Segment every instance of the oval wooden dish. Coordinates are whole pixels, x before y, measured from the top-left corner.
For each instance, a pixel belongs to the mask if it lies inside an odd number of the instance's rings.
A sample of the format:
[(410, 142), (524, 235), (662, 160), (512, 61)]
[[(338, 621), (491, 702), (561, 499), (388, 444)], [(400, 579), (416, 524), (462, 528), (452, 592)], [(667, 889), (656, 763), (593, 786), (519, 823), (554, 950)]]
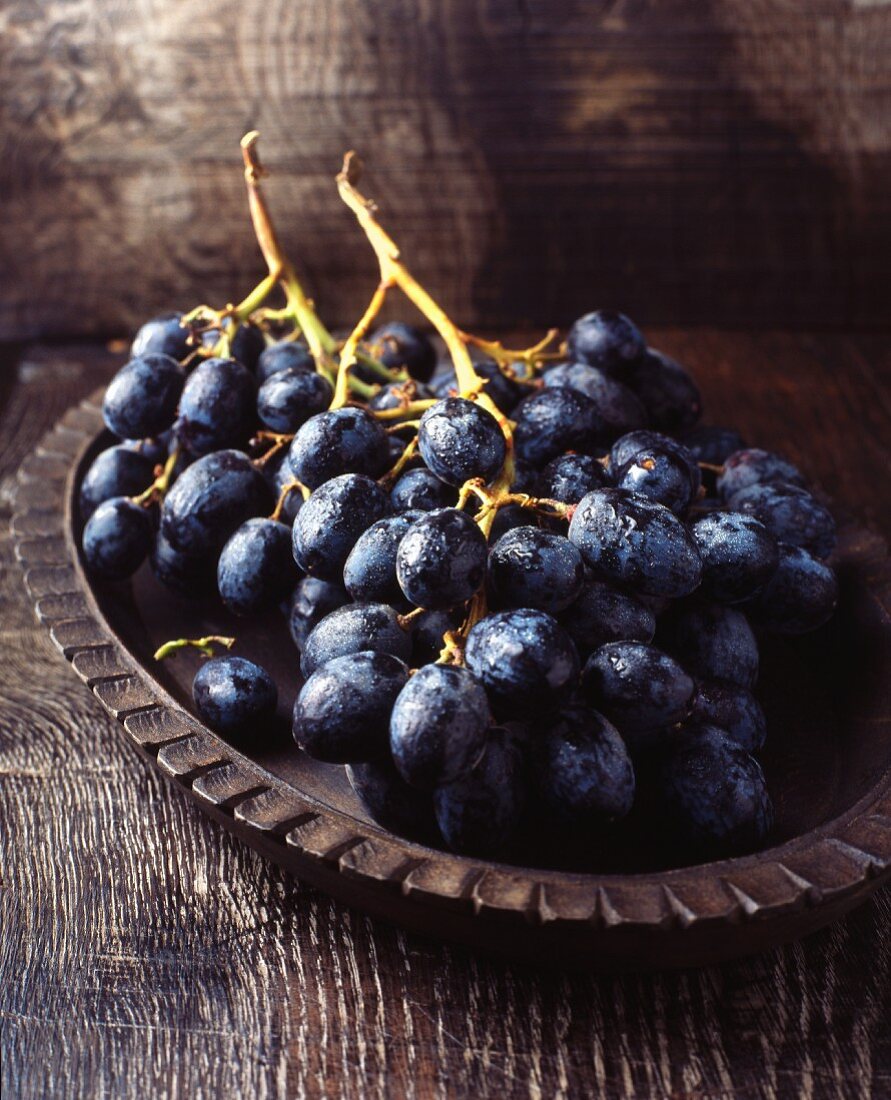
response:
[(621, 853), (601, 868), (534, 869), (465, 858), (401, 839), (369, 821), (340, 768), (318, 764), (303, 756), (291, 742), (286, 720), (297, 684), (296, 655), (280, 615), (239, 631), (239, 650), (267, 664), (281, 688), (281, 730), (271, 739), (232, 746), (191, 715), (189, 685), (197, 663), (188, 657), (158, 665), (150, 657), (156, 645), (170, 637), (232, 632), (220, 609), (179, 603), (163, 592), (146, 568), (129, 584), (91, 587), (79, 559), (76, 499), (81, 475), (97, 451), (111, 442), (101, 421), (98, 394), (66, 414), (20, 470), (13, 522), (16, 547), (38, 615), (75, 671), (149, 759), (189, 793), (208, 814), (260, 852), (348, 904), (421, 933), (540, 959), (558, 957), (614, 969), (695, 966), (755, 951), (816, 930), (862, 901), (891, 875), (891, 569), (882, 541), (853, 528), (843, 530), (837, 561), (843, 591), (839, 610), (830, 626), (810, 638), (767, 646), (759, 694), (768, 714), (770, 734), (764, 761), (778, 814), (774, 846), (753, 856), (671, 869)]

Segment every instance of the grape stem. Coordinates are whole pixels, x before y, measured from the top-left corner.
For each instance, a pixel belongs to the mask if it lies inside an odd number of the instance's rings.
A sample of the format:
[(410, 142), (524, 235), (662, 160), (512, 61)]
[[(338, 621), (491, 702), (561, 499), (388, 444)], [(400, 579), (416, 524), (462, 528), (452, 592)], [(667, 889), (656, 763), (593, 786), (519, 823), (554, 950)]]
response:
[(229, 637), (213, 635), (209, 635), (198, 639), (178, 639), (169, 641), (160, 646), (153, 655), (155, 660), (160, 661), (175, 655), (184, 648), (194, 648), (207, 657), (214, 657), (214, 645), (222, 646), (230, 650), (237, 640), (233, 637)]
[(179, 448), (175, 448), (168, 456), (163, 466), (156, 468), (154, 481), (144, 492), (131, 499), (134, 504), (144, 507), (149, 507), (155, 503), (163, 500), (170, 487), (174, 469), (180, 454)]

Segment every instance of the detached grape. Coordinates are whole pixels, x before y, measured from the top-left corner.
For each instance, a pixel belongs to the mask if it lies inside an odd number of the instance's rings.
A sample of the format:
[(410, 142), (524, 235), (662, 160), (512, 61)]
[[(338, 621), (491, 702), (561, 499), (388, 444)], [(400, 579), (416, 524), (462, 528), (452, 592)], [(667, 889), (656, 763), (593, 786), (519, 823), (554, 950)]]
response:
[(233, 735), (255, 732), (275, 716), (277, 701), (277, 690), (274, 682), (265, 669), (242, 657), (229, 656), (210, 659), (203, 664), (194, 678), (192, 688), (194, 701), (200, 717), (213, 729), (224, 734)]

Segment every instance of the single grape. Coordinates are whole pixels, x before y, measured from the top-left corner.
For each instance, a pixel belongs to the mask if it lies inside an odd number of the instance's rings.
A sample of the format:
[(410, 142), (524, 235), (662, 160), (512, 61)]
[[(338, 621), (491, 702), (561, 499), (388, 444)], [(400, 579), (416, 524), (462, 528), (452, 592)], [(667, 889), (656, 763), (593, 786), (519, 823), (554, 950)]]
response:
[(126, 440), (119, 445), (141, 456), (153, 465), (163, 464), (169, 455), (174, 439), (172, 428), (167, 431), (146, 439)]
[(427, 336), (421, 330), (409, 324), (398, 322), (391, 322), (380, 327), (371, 334), (369, 344), (377, 358), (390, 369), (405, 367), (413, 378), (426, 382), (430, 379), (436, 366), (437, 356), (435, 347)]
[(465, 774), (436, 788), (433, 799), (438, 826), (449, 848), (459, 853), (494, 858), (509, 851), (521, 819), (527, 796), (523, 758), (513, 738), (503, 729), (491, 729), (482, 753)]
[(259, 418), (265, 427), (271, 431), (286, 434), (294, 433), (311, 417), (328, 409), (333, 397), (333, 387), (322, 375), (302, 368), (287, 368), (274, 373), (261, 385), (257, 397), (257, 409)]
[(579, 669), (578, 657), (570, 637), (552, 616), (539, 610), (523, 608), (497, 612), (476, 623), (468, 635), (465, 653), (467, 666), (485, 688), (496, 714), (502, 716), (539, 712), (550, 707), (577, 678)]
[(653, 646), (635, 641), (619, 641), (607, 643), (591, 654), (583, 670), (582, 685), (594, 707), (615, 724), (635, 749), (645, 747), (646, 739), (638, 736), (665, 729), (684, 719), (689, 710), (694, 690), (694, 681), (672, 657)]
[(587, 493), (606, 485), (606, 474), (603, 466), (595, 457), (579, 454), (565, 454), (552, 459), (541, 472), (537, 480), (535, 495), (569, 504), (577, 504)]
[(388, 603), (401, 610), (406, 609), (406, 602), (396, 576), (396, 562), (397, 550), (401, 540), (412, 525), (424, 513), (414, 511), (386, 517), (375, 522), (360, 536), (346, 560), (343, 575), (344, 584), (351, 597), (357, 601)]
[(411, 662), (413, 667), (420, 667), (438, 660), (444, 645), (444, 636), (447, 632), (456, 630), (460, 625), (460, 615), (453, 611), (439, 610), (423, 611), (411, 624), (412, 653)]
[(832, 569), (803, 548), (779, 544), (779, 563), (776, 571), (758, 598), (747, 607), (757, 625), (773, 633), (795, 635), (813, 631), (828, 621), (834, 611), (838, 598), (838, 582)]
[(601, 489), (589, 493), (578, 503), (569, 528), (569, 537), (578, 547), (595, 576), (646, 595), (677, 598), (693, 591), (700, 582), (701, 563), (696, 546), (686, 528), (669, 509), (621, 489)]
[(216, 572), (215, 556), (195, 555), (185, 553), (173, 547), (159, 530), (155, 535), (153, 544), (150, 550), (149, 559), (152, 571), (157, 579), (166, 587), (181, 597), (200, 598), (207, 596), (215, 590)]
[(408, 679), (408, 666), (387, 653), (364, 651), (334, 658), (316, 669), (305, 682), (295, 703), (293, 715), (293, 738), (310, 757), (331, 763), (348, 763), (385, 759), (388, 751), (390, 715), (397, 697)]
[(183, 446), (193, 454), (204, 455), (223, 448), (241, 446), (245, 444), (254, 426), (254, 411), (256, 400), (256, 383), (247, 368), (233, 359), (212, 358), (203, 361), (189, 376), (182, 393), (175, 428), (177, 438)]
[(114, 497), (98, 505), (84, 527), (82, 545), (85, 562), (90, 572), (104, 580), (121, 580), (133, 575), (147, 556), (153, 539), (153, 526), (149, 512), (125, 497)]
[(235, 530), (247, 519), (270, 512), (274, 503), (269, 486), (245, 454), (235, 450), (223, 450), (201, 457), (186, 469), (167, 494), (161, 510), (161, 530), (171, 546), (185, 554), (195, 557), (216, 554)]
[(418, 790), (406, 783), (390, 760), (347, 765), (346, 771), (353, 789), (374, 821), (385, 828), (398, 834), (423, 840), (433, 839), (437, 832), (430, 793)]
[(447, 609), (470, 598), (479, 588), (485, 577), (487, 558), (486, 540), (476, 523), (466, 514), (455, 509), (439, 509), (425, 514), (411, 526), (400, 542), (396, 557), (396, 571), (400, 588), (411, 604), (428, 609)]
[(725, 680), (750, 689), (757, 679), (759, 660), (757, 642), (747, 619), (741, 611), (719, 605), (699, 602), (680, 607), (660, 625), (660, 636), (666, 647), (689, 672), (701, 679)]
[(277, 701), (276, 685), (266, 670), (250, 661), (235, 655), (208, 659), (196, 673), (192, 686), (193, 697), (197, 711), (202, 720), (213, 729), (223, 734), (232, 735), (255, 732), (275, 716)]
[(318, 623), (330, 613), (349, 603), (349, 597), (340, 585), (311, 576), (305, 576), (299, 581), (293, 590), (288, 611), (288, 625), (291, 636), (298, 649), (302, 651), (311, 632)]
[(340, 581), (346, 559), (361, 534), (376, 521), (389, 513), (389, 498), (380, 486), (369, 478), (358, 474), (346, 474), (332, 479), (315, 490), (299, 511), (293, 524), (292, 549), (297, 564), (306, 572), (324, 579)]
[(103, 418), (108, 429), (123, 439), (139, 439), (157, 435), (170, 428), (173, 423), (186, 380), (184, 370), (176, 360), (164, 354), (148, 353), (131, 360), (118, 371), (107, 387), (103, 400)]
[(762, 748), (766, 738), (767, 727), (765, 715), (759, 703), (748, 689), (726, 681), (713, 681), (705, 680), (697, 684), (690, 715), (691, 727), (698, 724), (717, 727), (749, 753), (756, 753)]
[(457, 498), (453, 487), (440, 479), (424, 466), (404, 472), (394, 484), (390, 494), (391, 504), (395, 512), (405, 512), (410, 510), (429, 511), (454, 505)]
[(695, 481), (691, 477), (689, 465), (672, 450), (654, 447), (639, 452), (616, 470), (613, 476), (615, 486), (664, 505), (677, 515), (684, 515), (696, 496)]
[(409, 659), (411, 651), (410, 633), (399, 625), (397, 614), (389, 605), (378, 603), (347, 604), (331, 612), (316, 625), (308, 636), (302, 652), (300, 666), (302, 675), (307, 678), (318, 668), (337, 657), (365, 651), (384, 653), (404, 661)]
[(224, 604), (231, 613), (243, 616), (253, 615), (276, 605), (292, 587), (298, 575), (291, 551), (291, 529), (283, 523), (264, 518), (252, 518), (243, 523), (230, 537), (222, 550), (217, 567), (217, 580), (218, 590)]
[(514, 441), (517, 457), (537, 468), (569, 450), (596, 454), (609, 435), (593, 401), (577, 390), (556, 386), (538, 392), (524, 400), (515, 411), (516, 423)]
[(750, 851), (762, 844), (773, 825), (773, 810), (762, 770), (757, 761), (721, 730), (707, 726), (698, 728), (678, 742), (660, 769), (659, 788), (663, 804), (665, 830), (676, 835), (686, 848), (707, 855), (730, 855)]
[(436, 476), (451, 485), (459, 486), (471, 478), (480, 478), (485, 482), (491, 482), (502, 468), (506, 453), (505, 439), (495, 418), (478, 404), (462, 398), (446, 398), (425, 411), (421, 419), (418, 435), (418, 449), (425, 463)]
[(694, 494), (698, 493), (701, 483), (701, 474), (696, 459), (690, 451), (675, 439), (658, 432), (644, 429), (630, 432), (616, 440), (609, 453), (609, 475), (614, 478), (617, 471), (642, 453), (655, 450), (667, 452), (673, 455), (687, 468)]
[(656, 619), (654, 613), (646, 604), (606, 583), (588, 579), (577, 599), (559, 616), (559, 621), (570, 636), (581, 654), (586, 654), (611, 641), (627, 641), (652, 642), (656, 629)]
[(618, 312), (599, 310), (585, 315), (574, 322), (569, 332), (567, 343), (569, 354), (573, 361), (585, 363), (605, 370), (619, 378), (623, 377), (629, 366), (641, 359), (645, 350), (645, 340), (637, 326), (626, 316)]
[(468, 772), (486, 744), (486, 734), (489, 723), (489, 708), (485, 691), (466, 668), (432, 664), (419, 670), (407, 683), (396, 700), (390, 720), (390, 746), (395, 765), (406, 782), (421, 789), (429, 789), (452, 781)]
[(684, 432), (680, 439), (680, 443), (687, 448), (697, 462), (703, 462), (720, 466), (735, 452), (743, 449), (745, 445), (739, 433), (733, 429), (708, 425), (698, 425), (688, 431)]
[(431, 399), (435, 396), (434, 391), (426, 384), (410, 379), (411, 380), (388, 383), (382, 386), (368, 401), (368, 407), (373, 410), (384, 411), (403, 407), (407, 404), (415, 401)]
[(775, 482), (768, 485), (755, 485), (734, 494), (733, 507), (743, 513), (757, 518), (780, 541), (788, 545), (797, 545), (820, 558), (827, 558), (832, 552), (836, 543), (836, 524), (830, 512), (807, 490), (795, 485)]
[(734, 512), (716, 512), (699, 518), (691, 527), (690, 531), (699, 552), (703, 566), (701, 587), (703, 595), (720, 603), (735, 604), (750, 600), (759, 594), (775, 572), (779, 559), (776, 539), (764, 525), (752, 516)]
[(694, 427), (702, 413), (702, 400), (698, 387), (684, 368), (671, 358), (654, 349), (648, 349), (622, 378), (641, 401), (650, 424), (656, 430), (673, 434), (685, 432)]
[(721, 499), (734, 508), (734, 495), (755, 485), (768, 485), (779, 481), (804, 487), (805, 479), (798, 469), (786, 460), (775, 454), (758, 448), (750, 448), (731, 453), (724, 461), (724, 470), (717, 480), (717, 489)]
[(180, 361), (189, 355), (194, 350), (189, 344), (189, 329), (179, 325), (183, 314), (179, 312), (167, 312), (146, 322), (138, 329), (130, 349), (131, 358), (135, 358), (148, 354), (161, 354)]
[(551, 818), (562, 827), (585, 830), (624, 818), (631, 810), (635, 792), (635, 775), (632, 762), (622, 737), (610, 722), (578, 698), (573, 698), (562, 707), (547, 729), (535, 773), (536, 795)]
[(611, 377), (599, 368), (582, 363), (564, 363), (553, 367), (545, 372), (543, 379), (545, 387), (564, 386), (579, 391), (592, 400), (605, 427), (604, 434), (606, 439), (614, 438), (630, 431), (644, 427), (648, 422), (647, 414), (639, 399), (627, 386)]
[(387, 469), (389, 462), (389, 441), (384, 429), (368, 410), (354, 407), (345, 407), (314, 415), (301, 426), (291, 444), (288, 459), (291, 470), (298, 479), (313, 489), (334, 478), (347, 474), (363, 473), (368, 477), (378, 477)]
[(584, 565), (578, 549), (564, 536), (530, 526), (514, 528), (501, 537), (491, 550), (489, 557), (489, 582), (494, 600), (499, 607), (534, 608), (551, 613), (563, 610), (580, 594), (584, 581)]
[(256, 377), (260, 386), (275, 374), (285, 370), (300, 370), (306, 372), (315, 372), (315, 365), (312, 355), (306, 346), (298, 342), (290, 340), (266, 346), (257, 360)]
[(154, 478), (154, 462), (126, 444), (112, 446), (99, 453), (90, 465), (81, 483), (79, 498), (81, 517), (88, 520), (99, 504), (114, 497), (129, 497), (138, 495), (150, 486)]

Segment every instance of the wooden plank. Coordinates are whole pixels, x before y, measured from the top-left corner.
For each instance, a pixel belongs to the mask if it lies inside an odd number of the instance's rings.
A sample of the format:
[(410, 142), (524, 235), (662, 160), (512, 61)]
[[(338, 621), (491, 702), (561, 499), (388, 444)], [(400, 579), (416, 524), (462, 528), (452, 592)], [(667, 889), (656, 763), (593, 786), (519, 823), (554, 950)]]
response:
[[(891, 895), (887, 890), (829, 930), (763, 957), (698, 972), (624, 978), (539, 970), (412, 938), (337, 905), (287, 877), (222, 832), (131, 750), (126, 738), (65, 665), (31, 614), (6, 535), (0, 536), (0, 1000), (3, 1095), (23, 1100), (93, 1096), (293, 1097), (622, 1097), (882, 1097), (891, 1092)], [(783, 447), (858, 517), (871, 512), (878, 530), (891, 533), (887, 440), (891, 437), (891, 413), (882, 398), (891, 370), (887, 343), (877, 338), (823, 338), (668, 331), (649, 336), (695, 369), (714, 419), (735, 423), (755, 441)], [(66, 350), (29, 353), (27, 360), (47, 365), (15, 374), (0, 412), (0, 473), (7, 484), (16, 462), (62, 408), (99, 384), (109, 368), (106, 356)]]
[(237, 144), (246, 128), (262, 129), (274, 209), (313, 295), (332, 325), (354, 322), (376, 282), (373, 258), (335, 195), (332, 178), (346, 149), (356, 146), (369, 160), (369, 183), (415, 270), (467, 326), (566, 322), (591, 307), (620, 304), (642, 320), (777, 326), (886, 322), (891, 262), (891, 4), (845, 0), (632, 4), (583, 4), (573, 0), (373, 4), (365, 0), (220, 0), (209, 19), (201, 0), (131, 4), (95, 0), (76, 7), (12, 4), (0, 50), (0, 89), (4, 104), (0, 177), (5, 212), (0, 257), (0, 336), (127, 332), (156, 309), (235, 299), (261, 274), (261, 262), (247, 223)]

